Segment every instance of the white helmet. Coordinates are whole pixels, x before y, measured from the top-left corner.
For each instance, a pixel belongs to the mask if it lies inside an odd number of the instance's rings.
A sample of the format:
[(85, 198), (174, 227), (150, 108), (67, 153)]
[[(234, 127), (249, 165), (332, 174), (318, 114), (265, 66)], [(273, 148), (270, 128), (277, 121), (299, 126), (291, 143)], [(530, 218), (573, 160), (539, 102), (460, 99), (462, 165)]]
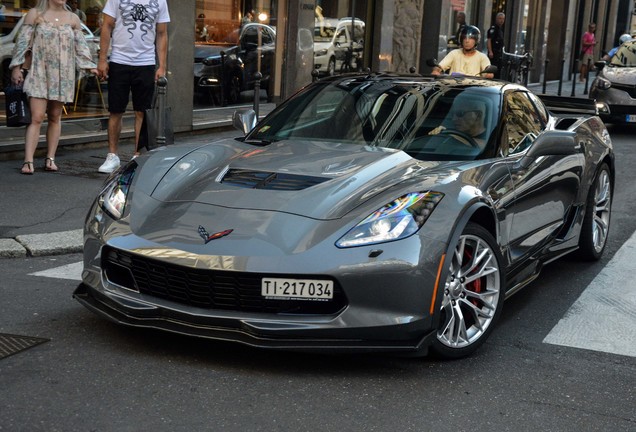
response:
[(624, 34), (619, 37), (619, 44), (621, 44), (621, 45), (626, 42), (632, 40), (632, 38), (630, 34)]

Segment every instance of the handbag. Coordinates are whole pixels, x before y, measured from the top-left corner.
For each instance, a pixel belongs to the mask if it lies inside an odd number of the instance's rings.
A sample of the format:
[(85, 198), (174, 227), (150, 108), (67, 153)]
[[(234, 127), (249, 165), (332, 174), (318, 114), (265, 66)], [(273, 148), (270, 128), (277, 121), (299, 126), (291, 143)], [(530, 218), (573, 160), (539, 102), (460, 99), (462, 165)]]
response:
[(149, 150), (162, 146), (172, 145), (174, 142), (174, 133), (171, 114), (171, 108), (165, 106), (166, 91), (165, 86), (161, 87), (156, 85), (151, 108), (144, 110), (144, 118), (142, 122), (137, 150), (143, 147)]
[(32, 51), (37, 27), (37, 23), (35, 26), (34, 24), (33, 30), (29, 43), (25, 52), (25, 59), (21, 67), (21, 68), (26, 70), (30, 70), (32, 63), (33, 52)]
[(27, 95), (23, 90), (22, 86), (16, 86), (12, 85), (5, 89), (6, 115), (6, 119), (7, 127), (22, 127), (31, 123), (31, 114)]

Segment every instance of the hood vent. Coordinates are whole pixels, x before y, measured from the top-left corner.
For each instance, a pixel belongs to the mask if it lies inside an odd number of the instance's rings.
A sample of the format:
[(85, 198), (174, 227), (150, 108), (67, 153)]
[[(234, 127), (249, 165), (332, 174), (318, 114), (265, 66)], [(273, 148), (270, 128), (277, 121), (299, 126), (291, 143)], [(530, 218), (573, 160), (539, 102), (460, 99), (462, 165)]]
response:
[(295, 191), (302, 190), (321, 183), (330, 179), (320, 177), (301, 175), (281, 173), (258, 171), (239, 169), (229, 169), (223, 178), (222, 183), (244, 188), (289, 191)]

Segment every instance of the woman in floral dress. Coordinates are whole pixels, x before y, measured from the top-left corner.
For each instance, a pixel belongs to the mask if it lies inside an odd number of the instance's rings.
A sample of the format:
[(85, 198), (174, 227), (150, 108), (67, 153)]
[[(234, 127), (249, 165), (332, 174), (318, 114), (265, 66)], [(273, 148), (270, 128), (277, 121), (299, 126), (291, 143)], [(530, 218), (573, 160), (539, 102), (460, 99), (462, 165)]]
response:
[[(41, 126), (46, 114), (48, 122), (46, 135), (47, 141), (47, 156), (45, 160), (44, 169), (48, 171), (57, 171), (55, 156), (61, 132), (61, 117), (64, 104), (73, 101), (75, 88), (76, 68), (96, 74), (97, 70), (86, 41), (81, 30), (80, 18), (66, 6), (66, 0), (39, 0), (37, 6), (28, 12), (14, 48), (12, 61), (10, 65), (12, 82), (17, 85), (24, 84), (24, 90), (30, 98), (30, 103), (32, 123), (26, 128), (24, 163), (21, 170), (22, 174), (34, 174), (33, 158), (38, 142)], [(26, 56), (31, 44), (32, 60), (30, 70), (25, 69)]]

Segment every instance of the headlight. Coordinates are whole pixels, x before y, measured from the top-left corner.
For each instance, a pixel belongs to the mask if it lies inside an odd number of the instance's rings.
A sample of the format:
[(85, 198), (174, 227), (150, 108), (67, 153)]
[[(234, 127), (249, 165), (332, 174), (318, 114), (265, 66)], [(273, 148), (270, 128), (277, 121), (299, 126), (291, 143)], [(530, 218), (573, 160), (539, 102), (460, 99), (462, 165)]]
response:
[(130, 187), (131, 186), (135, 171), (138, 165), (135, 161), (131, 161), (123, 170), (118, 172), (106, 185), (103, 191), (100, 195), (98, 199), (99, 206), (116, 221), (121, 218), (124, 212)]
[(606, 79), (601, 77), (597, 77), (596, 80), (596, 87), (601, 90), (606, 90), (610, 88), (611, 87), (611, 83), (610, 81)]
[(407, 194), (380, 208), (367, 217), (336, 242), (336, 246), (342, 248), (360, 246), (391, 241), (405, 238), (417, 232), (425, 222), (444, 195), (438, 192), (428, 191)]
[(325, 56), (327, 54), (328, 50), (326, 49), (322, 49), (317, 51), (313, 54), (316, 56)]

